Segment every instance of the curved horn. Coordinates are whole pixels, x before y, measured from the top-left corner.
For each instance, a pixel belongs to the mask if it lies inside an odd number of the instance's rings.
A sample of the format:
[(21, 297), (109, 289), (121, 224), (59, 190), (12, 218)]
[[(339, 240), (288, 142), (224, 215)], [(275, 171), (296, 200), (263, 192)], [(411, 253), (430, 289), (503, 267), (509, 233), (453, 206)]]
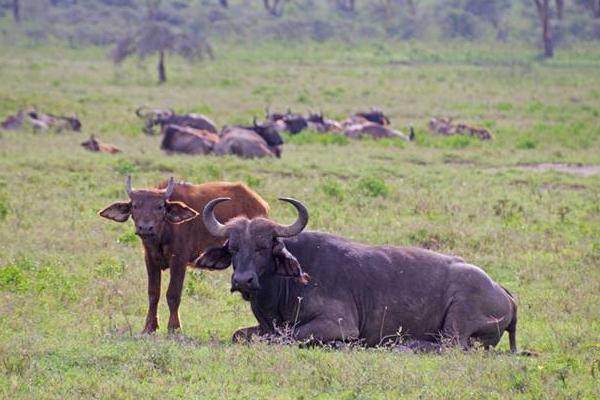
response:
[(298, 217), (296, 221), (292, 224), (287, 226), (277, 225), (275, 229), (275, 236), (280, 237), (289, 237), (294, 236), (300, 233), (306, 226), (308, 222), (309, 218), (309, 214), (307, 208), (299, 201), (295, 199), (291, 198), (279, 198), (279, 200), (290, 203), (295, 207), (298, 213)]
[(214, 210), (215, 206), (222, 202), (231, 200), (231, 198), (225, 197), (220, 197), (214, 199), (207, 203), (204, 209), (202, 214), (203, 222), (207, 229), (210, 234), (216, 237), (226, 237), (227, 233), (226, 225), (220, 223), (216, 218), (214, 214)]
[(324, 116), (322, 109), (320, 110), (320, 114), (319, 114), (322, 119)]
[(168, 200), (172, 194), (174, 189), (175, 184), (174, 181), (173, 177), (170, 177), (168, 181), (167, 188), (166, 186), (164, 197), (165, 200)]
[(128, 175), (125, 182), (126, 191), (129, 197), (130, 197), (133, 191), (132, 186), (131, 177), (132, 176)]
[(253, 125), (254, 127), (258, 127), (257, 121), (257, 117), (255, 115), (253, 118)]
[(135, 114), (140, 118), (144, 119), (148, 117), (148, 113), (143, 114), (142, 111), (146, 109), (148, 109), (149, 108), (145, 106), (141, 106), (136, 109)]
[(175, 115), (175, 111), (173, 109), (169, 108), (167, 110), (168, 114), (168, 118), (169, 118)]

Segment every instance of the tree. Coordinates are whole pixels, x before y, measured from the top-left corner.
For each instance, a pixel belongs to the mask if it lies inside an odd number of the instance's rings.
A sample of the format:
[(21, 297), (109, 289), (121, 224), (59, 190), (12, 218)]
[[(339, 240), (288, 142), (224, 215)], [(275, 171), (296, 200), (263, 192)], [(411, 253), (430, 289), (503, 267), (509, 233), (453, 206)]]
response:
[(13, 17), (15, 22), (19, 23), (20, 21), (20, 0), (13, 0), (13, 6), (12, 4), (13, 12)]
[(117, 42), (115, 47), (112, 52), (111, 57), (117, 65), (133, 54), (141, 58), (145, 58), (153, 54), (158, 54), (158, 62), (157, 66), (159, 83), (164, 83), (167, 79), (165, 60), (166, 53), (173, 53), (178, 54), (188, 59), (201, 59), (207, 54), (211, 59), (214, 58), (211, 46), (204, 40), (194, 38), (190, 35), (183, 33), (176, 33), (168, 26), (164, 24), (156, 22), (148, 22), (133, 34), (127, 35)]
[(554, 48), (552, 35), (551, 20), (550, 0), (534, 0), (535, 5), (537, 9), (538, 16), (540, 20), (542, 27), (542, 32), (544, 47), (544, 57), (548, 58), (552, 58), (554, 54)]
[(281, 16), (283, 12), (283, 7), (285, 3), (285, 0), (263, 0), (263, 4), (265, 9), (272, 15), (278, 17), (276, 16)]
[(338, 9), (339, 9), (346, 12), (350, 12), (354, 13), (356, 9), (355, 8), (355, 0), (337, 0), (337, 5)]

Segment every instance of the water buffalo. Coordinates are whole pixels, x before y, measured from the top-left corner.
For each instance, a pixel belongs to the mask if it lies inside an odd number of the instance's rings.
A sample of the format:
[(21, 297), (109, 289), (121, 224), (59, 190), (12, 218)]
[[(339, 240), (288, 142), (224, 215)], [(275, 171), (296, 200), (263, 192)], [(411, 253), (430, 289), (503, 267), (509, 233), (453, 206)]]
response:
[(64, 130), (72, 130), (78, 132), (81, 130), (82, 126), (81, 122), (75, 113), (70, 117), (64, 116), (60, 116), (47, 113), (43, 113), (34, 109), (27, 112), (29, 119), (35, 130), (43, 130), (54, 129), (60, 132)]
[(255, 334), (274, 334), (278, 326), (289, 326), (295, 339), (325, 342), (358, 340), (369, 346), (375, 346), (399, 335), (407, 339), (429, 342), (450, 338), (467, 349), (475, 339), (487, 348), (496, 346), (504, 332), (508, 330), (511, 351), (516, 352), (517, 308), (512, 296), (478, 267), (467, 263), (463, 259), (418, 248), (364, 245), (330, 234), (311, 231), (303, 232), (309, 217), (308, 209), (297, 200), (286, 198), (280, 199), (294, 205), (299, 215), (294, 224), (283, 226), (264, 218), (238, 217), (222, 225), (214, 216), (214, 207), (230, 199), (220, 198), (208, 202), (203, 211), (203, 220), (211, 235), (227, 239), (223, 246), (209, 249), (194, 262), (197, 267), (224, 268), (233, 263), (232, 291), (240, 291), (244, 299), (248, 301), (259, 325), (237, 331), (233, 340), (241, 340)]
[(127, 177), (126, 188), (129, 200), (112, 204), (99, 212), (100, 216), (118, 222), (125, 222), (131, 216), (134, 222), (136, 234), (141, 238), (145, 253), (145, 259), (148, 277), (148, 294), (149, 306), (143, 333), (151, 333), (158, 329), (157, 309), (160, 296), (162, 270), (170, 269), (170, 280), (167, 292), (167, 300), (170, 311), (168, 326), (169, 333), (181, 328), (178, 312), (185, 275), (186, 265), (195, 259), (207, 248), (221, 245), (224, 239), (210, 234), (200, 218), (195, 218), (208, 202), (216, 197), (227, 196), (233, 199), (231, 203), (219, 208), (216, 213), (221, 222), (240, 215), (245, 215), (250, 217), (267, 216), (269, 209), (268, 204), (257, 194), (242, 183), (216, 182), (195, 185), (183, 183), (175, 184), (172, 178), (155, 188), (132, 190), (131, 177)]
[(357, 112), (350, 117), (356, 119), (361, 119), (381, 125), (390, 125), (390, 119), (380, 110), (375, 108), (371, 108), (371, 110), (367, 112)]
[(164, 130), (165, 132), (161, 145), (161, 149), (169, 153), (202, 154), (207, 154), (213, 151), (214, 147), (219, 140), (219, 136), (213, 133), (208, 131), (174, 125), (167, 125)]
[(214, 122), (204, 115), (196, 114), (177, 115), (173, 110), (150, 109), (146, 107), (139, 107), (136, 111), (137, 116), (145, 120), (143, 131), (147, 134), (151, 135), (154, 134), (154, 126), (160, 126), (162, 133), (167, 125), (187, 126), (196, 129), (205, 130), (209, 132), (217, 134), (218, 131)]
[(243, 158), (249, 158), (274, 157), (281, 158), (281, 145), (269, 145), (263, 137), (254, 130), (241, 127), (226, 127), (222, 132), (220, 136), (219, 142), (215, 145), (214, 150), (215, 154), (220, 155), (236, 155)]
[(95, 152), (100, 152), (110, 154), (118, 153), (122, 151), (117, 147), (111, 144), (103, 143), (96, 139), (92, 134), (88, 140), (81, 143), (81, 146), (90, 151)]
[(484, 128), (477, 127), (463, 123), (455, 123), (452, 118), (431, 118), (429, 124), (430, 131), (445, 135), (451, 135), (460, 134), (472, 136), (482, 140), (491, 140), (493, 137), (492, 133), (488, 130)]
[(356, 139), (365, 136), (369, 136), (376, 139), (383, 138), (399, 138), (406, 141), (410, 141), (414, 136), (413, 128), (411, 127), (410, 135), (408, 136), (401, 132), (373, 122), (367, 122), (355, 124), (347, 125), (344, 130), (344, 133), (347, 137)]
[(325, 118), (322, 112), (318, 114), (314, 113), (310, 113), (306, 119), (309, 129), (319, 132), (324, 133), (336, 132), (337, 133), (343, 131), (343, 126), (337, 121)]
[(303, 116), (299, 114), (293, 113), (289, 108), (285, 114), (279, 113), (270, 113), (267, 107), (266, 116), (266, 120), (274, 124), (278, 128), (280, 132), (284, 131), (288, 132), (292, 134), (297, 134), (308, 127), (308, 123), (307, 119)]
[(9, 115), (5, 120), (0, 123), (0, 127), (5, 130), (16, 130), (21, 128), (24, 120), (24, 115), (26, 114), (22, 111), (24, 110), (19, 110), (17, 114), (13, 115)]

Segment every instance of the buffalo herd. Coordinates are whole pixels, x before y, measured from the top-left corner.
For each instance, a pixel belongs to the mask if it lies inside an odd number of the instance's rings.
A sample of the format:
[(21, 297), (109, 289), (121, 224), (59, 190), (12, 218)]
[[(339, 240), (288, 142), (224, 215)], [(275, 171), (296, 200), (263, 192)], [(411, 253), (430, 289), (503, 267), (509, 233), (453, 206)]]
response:
[(371, 347), (409, 343), (409, 348), (416, 351), (440, 350), (447, 345), (457, 345), (467, 350), (476, 342), (488, 350), (498, 344), (504, 332), (508, 332), (511, 352), (516, 353), (517, 305), (511, 293), (493, 280), (480, 268), (458, 257), (412, 247), (365, 245), (333, 234), (305, 230), (309, 220), (309, 210), (300, 201), (290, 198), (280, 198), (298, 211), (296, 221), (289, 225), (281, 225), (269, 219), (269, 205), (256, 193), (241, 183), (214, 182), (197, 185), (174, 182), (173, 177), (154, 188), (132, 189), (131, 178), (126, 177), (127, 200), (113, 203), (98, 213), (103, 217), (123, 224), (130, 216), (143, 245), (148, 278), (148, 310), (143, 332), (152, 333), (158, 329), (157, 307), (160, 296), (161, 271), (170, 269), (170, 280), (166, 296), (170, 312), (168, 331), (174, 332), (182, 328), (178, 313), (186, 266), (208, 270), (224, 270), (232, 265), (231, 292), (238, 291), (249, 304), (257, 325), (235, 331), (233, 342), (244, 342), (282, 337), (306, 345), (351, 343)]
[[(285, 112), (271, 112), (268, 107), (263, 121), (259, 122), (255, 116), (251, 125), (225, 125), (220, 131), (214, 122), (207, 116), (195, 113), (179, 114), (170, 109), (159, 109), (142, 106), (135, 110), (135, 114), (144, 121), (142, 131), (149, 135), (159, 133), (162, 137), (160, 148), (168, 154), (178, 153), (196, 155), (213, 154), (218, 156), (231, 155), (243, 158), (281, 157), (284, 141), (281, 134), (297, 135), (306, 130), (323, 134), (340, 135), (353, 139), (370, 138), (376, 139), (393, 138), (409, 142), (415, 139), (415, 133), (411, 124), (408, 135), (391, 127), (389, 117), (381, 110), (372, 107), (369, 111), (357, 111), (344, 120), (338, 121), (325, 117), (322, 112), (316, 113), (310, 112), (305, 115), (293, 112), (289, 109)], [(64, 116), (41, 112), (35, 108), (20, 110), (0, 123), (0, 127), (5, 130), (19, 130), (27, 123), (36, 131), (53, 130), (57, 132), (68, 130), (79, 132), (82, 128), (82, 123), (76, 114)], [(484, 141), (494, 138), (489, 130), (464, 123), (456, 123), (450, 118), (432, 118), (429, 123), (430, 132), (443, 135), (468, 135)], [(88, 140), (80, 144), (89, 151), (111, 154), (122, 152), (117, 146), (102, 142), (93, 135)]]

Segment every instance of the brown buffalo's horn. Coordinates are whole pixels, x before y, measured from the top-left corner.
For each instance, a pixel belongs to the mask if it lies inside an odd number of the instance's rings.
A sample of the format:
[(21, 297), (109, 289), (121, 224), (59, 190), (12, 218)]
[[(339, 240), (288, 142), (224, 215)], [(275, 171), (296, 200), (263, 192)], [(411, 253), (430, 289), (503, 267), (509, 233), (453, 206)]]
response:
[(225, 197), (220, 197), (214, 199), (207, 203), (204, 209), (202, 214), (203, 222), (207, 229), (210, 234), (216, 237), (226, 237), (227, 233), (226, 225), (220, 223), (216, 218), (214, 214), (214, 210), (215, 206), (222, 202), (231, 200), (231, 198)]
[(125, 185), (128, 196), (132, 196), (131, 195), (133, 191), (132, 186), (131, 177), (129, 174), (126, 178)]
[(253, 125), (254, 127), (258, 127), (257, 121), (257, 117), (255, 115), (253, 118)]
[(298, 217), (296, 221), (292, 224), (287, 226), (279, 225), (275, 226), (275, 236), (280, 237), (289, 237), (294, 236), (300, 233), (306, 226), (308, 222), (309, 218), (309, 214), (307, 208), (299, 201), (295, 199), (291, 198), (279, 198), (279, 200), (292, 204), (296, 209), (298, 213)]
[(164, 197), (165, 200), (168, 200), (172, 194), (174, 189), (175, 184), (174, 181), (173, 177), (170, 177), (168, 181), (167, 188), (166, 186)]
[(137, 108), (135, 112), (138, 117), (144, 119), (148, 117), (148, 113), (144, 114), (143, 115), (142, 110), (144, 110), (148, 108), (145, 106), (141, 106)]

